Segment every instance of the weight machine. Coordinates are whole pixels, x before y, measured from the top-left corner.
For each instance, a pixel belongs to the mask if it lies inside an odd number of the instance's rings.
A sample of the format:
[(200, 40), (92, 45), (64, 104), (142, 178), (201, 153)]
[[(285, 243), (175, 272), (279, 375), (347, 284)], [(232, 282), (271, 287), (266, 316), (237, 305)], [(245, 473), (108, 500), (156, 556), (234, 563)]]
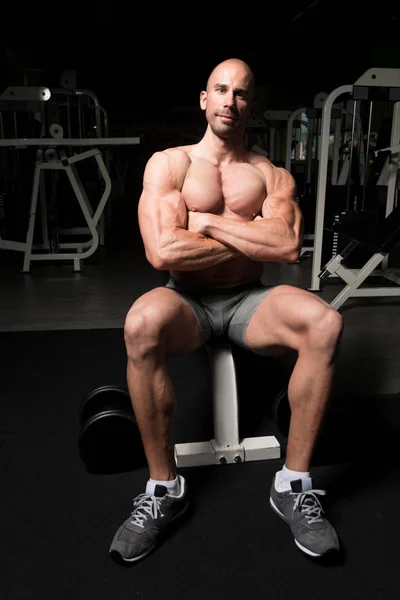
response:
[[(30, 272), (31, 261), (73, 261), (73, 271), (81, 271), (81, 261), (93, 255), (100, 245), (104, 245), (105, 229), (105, 208), (113, 192), (113, 184), (110, 174), (111, 163), (110, 148), (140, 145), (140, 137), (109, 137), (108, 115), (97, 98), (90, 90), (77, 89), (73, 73), (64, 73), (61, 79), (62, 89), (28, 85), (8, 88), (0, 95), (0, 148), (3, 189), (0, 193), (0, 249), (18, 251), (24, 254), (22, 272)], [(81, 226), (61, 226), (54, 217), (54, 199), (48, 196), (48, 183), (46, 175), (50, 170), (53, 185), (50, 196), (58, 194), (55, 189), (59, 174), (66, 173), (65, 182), (78, 202), (75, 206), (68, 204), (69, 209), (78, 208), (78, 214), (73, 217), (84, 222)], [(23, 242), (9, 238), (4, 222), (11, 204), (14, 200), (15, 181), (19, 184), (19, 200), (30, 192), (26, 189), (22, 190), (21, 181), (32, 177), (29, 208), (14, 210), (15, 218), (22, 231)], [(21, 161), (20, 153), (32, 151), (33, 178), (31, 172), (27, 173), (29, 161)], [(40, 242), (35, 238), (37, 210), (40, 209)], [(9, 190), (10, 165), (13, 165), (13, 190)], [(88, 181), (82, 182), (82, 172), (86, 169)], [(10, 192), (11, 199), (6, 207), (6, 197)], [(61, 241), (67, 236), (72, 241)], [(88, 182), (94, 190), (88, 191)], [(24, 214), (28, 221), (25, 228)]]
[(291, 110), (266, 110), (262, 118), (251, 119), (247, 122), (246, 131), (246, 143), (249, 148), (267, 157), (273, 163), (278, 165), (284, 162), (285, 143), (286, 139), (285, 135), (286, 125), (291, 114)]
[(297, 192), (297, 201), (303, 213), (306, 223), (306, 230), (304, 234), (304, 243), (301, 250), (301, 255), (313, 251), (313, 239), (312, 224), (308, 227), (309, 214), (315, 202), (313, 196), (314, 191), (313, 186), (313, 163), (319, 160), (319, 151), (320, 147), (319, 140), (320, 135), (319, 114), (327, 94), (319, 92), (314, 99), (313, 108), (299, 107), (292, 112), (287, 122), (286, 139), (285, 167), (293, 176), (296, 182)]
[[(397, 269), (388, 269), (388, 254), (394, 247), (400, 237), (398, 225), (398, 211), (393, 211), (397, 204), (400, 139), (400, 69), (378, 69), (372, 68), (367, 71), (352, 85), (344, 85), (332, 91), (325, 101), (323, 110), (320, 160), (319, 164), (312, 272), (310, 291), (320, 291), (322, 283), (331, 277), (340, 278), (346, 285), (330, 304), (338, 310), (349, 297), (367, 297), (400, 296), (400, 279)], [(335, 215), (326, 215), (327, 195), (328, 157), (332, 109), (337, 99), (344, 95), (350, 95), (354, 106), (352, 136), (350, 143), (350, 150), (345, 207), (337, 210)], [(389, 146), (371, 152), (372, 129), (374, 102), (390, 103), (393, 107)], [(370, 157), (376, 158), (383, 155), (385, 160), (379, 180), (386, 188), (384, 207), (384, 220), (380, 218), (378, 208), (374, 206), (372, 211), (365, 211), (368, 181), (374, 162)], [(355, 147), (354, 138), (357, 110), (360, 102), (368, 102), (367, 129), (366, 139), (359, 137), (358, 145), (363, 147), (365, 141), (366, 145), (359, 154), (364, 167), (360, 174), (359, 186), (354, 186), (356, 193), (352, 195), (352, 153)], [(360, 245), (369, 248), (373, 255), (359, 267), (349, 267), (345, 263)], [(332, 256), (322, 268), (324, 234), (328, 231), (333, 233), (334, 240)], [(379, 276), (387, 279), (392, 285), (380, 287), (360, 287), (369, 276)], [(338, 248), (338, 239), (343, 235), (345, 240), (343, 249)]]
[[(290, 171), (295, 179), (297, 188), (297, 201), (302, 211), (305, 223), (304, 244), (301, 251), (301, 255), (307, 252), (313, 252), (318, 168), (321, 155), (321, 130), (322, 110), (328, 94), (321, 92), (315, 96), (312, 107), (301, 107), (292, 112), (288, 122), (286, 147), (285, 168)], [(344, 103), (336, 102), (331, 113), (328, 179), (331, 186), (344, 186), (348, 173), (348, 157), (346, 153), (346, 144), (350, 135), (351, 127), (348, 123), (349, 113), (349, 107)], [(362, 126), (361, 121), (357, 116), (356, 123), (356, 130), (357, 140), (361, 139), (362, 133)], [(361, 161), (360, 170), (364, 167)]]

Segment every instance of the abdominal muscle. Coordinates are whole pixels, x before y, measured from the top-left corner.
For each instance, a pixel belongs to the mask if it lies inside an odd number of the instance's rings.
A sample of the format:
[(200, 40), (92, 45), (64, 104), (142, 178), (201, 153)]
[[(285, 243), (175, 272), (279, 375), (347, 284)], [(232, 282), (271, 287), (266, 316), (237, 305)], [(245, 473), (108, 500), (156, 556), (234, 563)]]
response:
[(200, 270), (192, 271), (171, 271), (170, 273), (173, 278), (182, 283), (210, 292), (239, 287), (254, 282), (259, 282), (262, 275), (262, 264), (254, 262), (244, 256), (240, 256), (215, 266)]

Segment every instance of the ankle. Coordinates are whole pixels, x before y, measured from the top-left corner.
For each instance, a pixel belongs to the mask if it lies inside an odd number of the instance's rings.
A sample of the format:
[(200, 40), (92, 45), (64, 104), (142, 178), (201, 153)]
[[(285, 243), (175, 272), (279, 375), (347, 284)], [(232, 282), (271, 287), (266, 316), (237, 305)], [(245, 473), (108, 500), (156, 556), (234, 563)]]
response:
[(157, 480), (150, 478), (147, 483), (146, 488), (146, 493), (154, 494), (156, 486), (164, 486), (167, 490), (167, 494), (174, 496), (179, 496), (181, 489), (180, 479), (176, 475), (175, 479), (169, 480)]
[(310, 472), (306, 471), (297, 471), (289, 469), (284, 465), (281, 471), (276, 474), (275, 483), (275, 489), (279, 492), (291, 491), (291, 482), (300, 479), (310, 479)]
[(177, 478), (177, 474), (175, 470), (171, 469), (150, 469), (149, 478), (150, 479), (156, 481), (172, 481), (176, 479)]

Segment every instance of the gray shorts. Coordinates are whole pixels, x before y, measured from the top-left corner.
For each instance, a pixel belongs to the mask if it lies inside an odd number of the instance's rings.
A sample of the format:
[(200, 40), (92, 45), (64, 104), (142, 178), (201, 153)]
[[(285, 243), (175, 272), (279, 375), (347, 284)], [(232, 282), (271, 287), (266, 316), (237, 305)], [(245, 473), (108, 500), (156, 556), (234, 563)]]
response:
[(205, 343), (212, 335), (220, 336), (226, 333), (231, 341), (247, 349), (245, 341), (247, 327), (254, 313), (262, 301), (274, 286), (267, 287), (261, 282), (252, 283), (233, 289), (212, 294), (204, 294), (197, 291), (191, 286), (185, 285), (170, 277), (165, 287), (172, 289), (187, 303), (192, 310), (198, 322), (201, 336), (201, 342)]

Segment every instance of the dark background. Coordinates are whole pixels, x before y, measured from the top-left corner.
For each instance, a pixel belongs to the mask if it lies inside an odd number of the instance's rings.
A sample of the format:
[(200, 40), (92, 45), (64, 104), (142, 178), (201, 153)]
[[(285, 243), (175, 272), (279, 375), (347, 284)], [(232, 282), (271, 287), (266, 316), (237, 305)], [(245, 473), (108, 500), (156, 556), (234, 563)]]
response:
[[(323, 566), (308, 559), (295, 548), (290, 530), (268, 508), (269, 486), (282, 460), (249, 463), (236, 467), (190, 468), (185, 472), (194, 501), (195, 516), (150, 557), (127, 570), (109, 560), (108, 549), (115, 531), (132, 509), (132, 498), (143, 491), (148, 475), (146, 468), (103, 476), (87, 472), (78, 451), (80, 404), (90, 391), (102, 385), (126, 385), (126, 356), (123, 333), (124, 317), (137, 296), (165, 280), (147, 263), (137, 228), (137, 204), (145, 161), (154, 148), (181, 142), (185, 133), (201, 134), (206, 123), (197, 103), (210, 71), (220, 60), (235, 56), (250, 62), (263, 94), (265, 109), (286, 109), (311, 105), (316, 94), (352, 84), (369, 68), (400, 67), (399, 8), (392, 2), (374, 3), (369, 10), (359, 1), (300, 0), (256, 5), (248, 3), (146, 4), (114, 2), (10, 3), (0, 11), (0, 91), (11, 85), (35, 84), (58, 88), (63, 70), (76, 69), (78, 87), (95, 93), (109, 114), (112, 135), (135, 135), (144, 132), (144, 144), (113, 150), (129, 158), (126, 189), (112, 201), (112, 229), (106, 237), (108, 250), (85, 261), (82, 273), (73, 272), (72, 266), (34, 262), (30, 273), (21, 274), (22, 254), (0, 251), (0, 376), (0, 598), (6, 600), (160, 600), (184, 600), (266, 598), (273, 600), (399, 600), (398, 557), (400, 482), (398, 443), (400, 426), (399, 333), (400, 316), (397, 298), (352, 299), (345, 308), (345, 328), (334, 399), (349, 407), (352, 419), (332, 420), (312, 466), (318, 488), (327, 489), (325, 505), (345, 550), (339, 564)], [(171, 360), (171, 372), (178, 399), (176, 442), (203, 440), (210, 436), (212, 399), (205, 352)], [(240, 426), (251, 434), (270, 432), (268, 418), (258, 423), (259, 407), (267, 417), (275, 386), (276, 366), (267, 371), (254, 357), (242, 363), (241, 407), (248, 407)], [(266, 282), (309, 286), (310, 259), (295, 265), (267, 265)], [(17, 171), (13, 179), (24, 183), (22, 196), (10, 197), (16, 224), (30, 200), (34, 154), (23, 150), (27, 171)], [(70, 199), (60, 183), (60, 205)], [(324, 298), (337, 292), (328, 286)]]
[(109, 113), (112, 124), (129, 126), (141, 119), (160, 119), (180, 111), (178, 107), (197, 108), (199, 93), (204, 86), (209, 72), (221, 60), (234, 56), (249, 61), (263, 90), (265, 108), (280, 109), (310, 104), (317, 93), (323, 91), (328, 93), (339, 86), (353, 83), (368, 67), (400, 67), (399, 5), (392, 0), (370, 4), (356, 0), (338, 3), (327, 0), (289, 0), (258, 5), (246, 3), (174, 4), (135, 3), (118, 1), (52, 3), (44, 2), (23, 5), (15, 3), (2, 10), (0, 82), (4, 90), (7, 85), (22, 83), (23, 71), (37, 69), (36, 73), (30, 73), (30, 81), (50, 86), (58, 84), (62, 72), (67, 69), (76, 69), (78, 87), (93, 90)]

